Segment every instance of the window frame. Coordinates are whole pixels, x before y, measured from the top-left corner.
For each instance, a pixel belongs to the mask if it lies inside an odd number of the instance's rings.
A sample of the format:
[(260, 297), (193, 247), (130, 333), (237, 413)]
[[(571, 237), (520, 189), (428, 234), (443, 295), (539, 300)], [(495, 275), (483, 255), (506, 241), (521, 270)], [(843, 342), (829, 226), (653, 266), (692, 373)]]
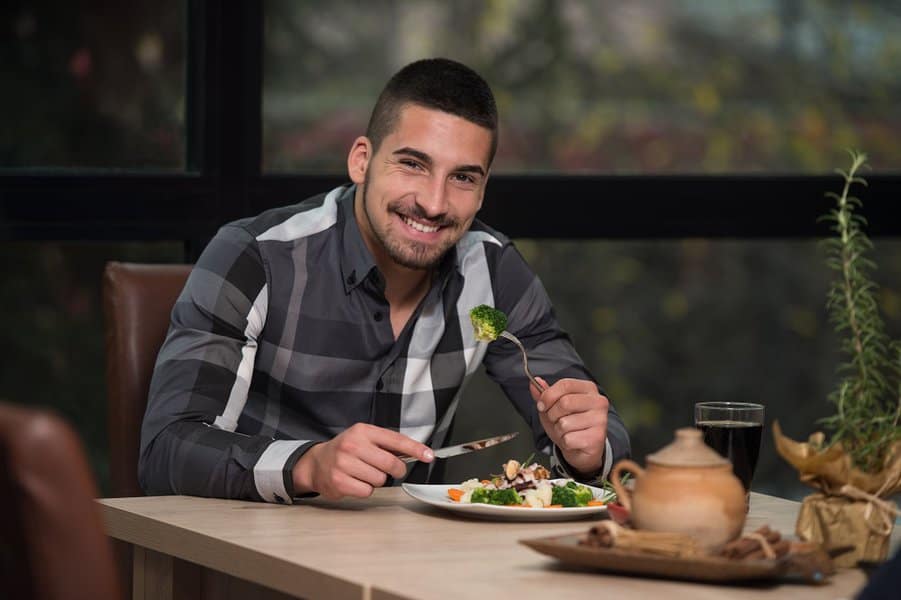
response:
[[(185, 173), (16, 171), (0, 171), (0, 240), (133, 241), (184, 240), (187, 260), (192, 261), (221, 224), (322, 192), (348, 181), (339, 175), (261, 173), (261, 136), (263, 3), (222, 0), (189, 0), (187, 7), (187, 168)], [(824, 193), (842, 190), (838, 175), (560, 175), (493, 175), (490, 180), (480, 218), (514, 238), (556, 239), (722, 238), (808, 238), (829, 236), (828, 224), (818, 219), (833, 203)], [(901, 197), (901, 174), (866, 173), (869, 187), (858, 189), (872, 236), (901, 236), (901, 219), (895, 218), (894, 199)]]

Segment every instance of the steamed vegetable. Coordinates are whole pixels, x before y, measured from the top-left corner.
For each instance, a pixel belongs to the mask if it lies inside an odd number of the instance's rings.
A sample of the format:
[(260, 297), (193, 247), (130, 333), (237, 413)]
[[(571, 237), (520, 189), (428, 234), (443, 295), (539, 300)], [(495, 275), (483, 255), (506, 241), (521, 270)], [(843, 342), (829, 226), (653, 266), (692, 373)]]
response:
[(462, 482), (459, 486), (448, 489), (448, 497), (454, 502), (538, 508), (601, 506), (611, 499), (608, 495), (604, 494), (595, 499), (592, 489), (571, 480), (551, 480), (549, 471), (538, 463), (524, 464), (512, 459), (502, 465), (502, 473), (483, 480), (471, 479)]
[(585, 506), (594, 498), (591, 490), (585, 486), (577, 484), (573, 481), (568, 481), (566, 484), (554, 486), (552, 490), (552, 504), (559, 504), (565, 507)]
[(506, 329), (507, 323), (507, 316), (502, 311), (487, 305), (483, 304), (470, 309), (470, 318), (474, 328), (476, 339), (480, 341), (493, 341)]
[(513, 488), (499, 489), (494, 489), (478, 488), (472, 492), (471, 499), (471, 503), (481, 503), (499, 505), (517, 505), (523, 503), (523, 499)]

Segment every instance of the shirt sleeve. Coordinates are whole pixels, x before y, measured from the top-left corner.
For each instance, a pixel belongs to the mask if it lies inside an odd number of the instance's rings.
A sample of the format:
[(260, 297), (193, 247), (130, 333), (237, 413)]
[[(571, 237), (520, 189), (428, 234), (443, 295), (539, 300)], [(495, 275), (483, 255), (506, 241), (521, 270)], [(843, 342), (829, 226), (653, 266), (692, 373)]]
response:
[[(597, 383), (574, 348), (571, 338), (558, 324), (551, 301), (540, 280), (530, 268), (511, 242), (498, 249), (493, 265), (492, 284), (495, 306), (509, 316), (507, 330), (518, 337), (527, 351), (531, 371), (552, 384), (563, 378), (584, 379)], [(631, 455), (630, 440), (626, 429), (611, 400), (609, 407), (604, 462), (600, 471), (585, 477), (578, 477), (544, 431), (528, 387), (528, 381), (523, 372), (521, 353), (514, 344), (503, 341), (489, 343), (484, 362), (488, 376), (499, 384), (516, 409), (530, 425), (537, 449), (551, 456), (551, 465), (558, 476), (569, 477), (592, 483), (605, 479), (616, 462)], [(598, 386), (599, 392), (605, 395), (602, 388)]]
[(254, 237), (240, 226), (223, 226), (201, 255), (172, 311), (170, 327), (154, 369), (142, 430), (138, 478), (146, 494), (181, 494), (290, 503), (293, 490), (291, 468), (313, 442), (298, 440), (275, 440), (268, 436), (241, 434), (237, 424), (249, 394), (258, 340), (267, 319), (268, 289), (265, 265)]

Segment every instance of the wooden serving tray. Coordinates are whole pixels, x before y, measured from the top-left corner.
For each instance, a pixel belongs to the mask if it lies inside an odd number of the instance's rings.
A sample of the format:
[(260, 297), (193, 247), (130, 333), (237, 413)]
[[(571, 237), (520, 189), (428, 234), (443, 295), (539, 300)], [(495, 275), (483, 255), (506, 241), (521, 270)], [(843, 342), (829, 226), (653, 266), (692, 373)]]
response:
[(770, 579), (794, 578), (813, 583), (824, 583), (828, 574), (816, 568), (812, 569), (803, 561), (797, 561), (798, 556), (790, 554), (778, 559), (732, 560), (715, 556), (702, 556), (683, 558), (657, 555), (646, 552), (584, 545), (579, 544), (579, 540), (585, 537), (585, 532), (571, 534), (519, 540), (523, 544), (541, 553), (558, 559), (566, 563), (605, 571), (682, 580), (716, 582), (735, 582)]

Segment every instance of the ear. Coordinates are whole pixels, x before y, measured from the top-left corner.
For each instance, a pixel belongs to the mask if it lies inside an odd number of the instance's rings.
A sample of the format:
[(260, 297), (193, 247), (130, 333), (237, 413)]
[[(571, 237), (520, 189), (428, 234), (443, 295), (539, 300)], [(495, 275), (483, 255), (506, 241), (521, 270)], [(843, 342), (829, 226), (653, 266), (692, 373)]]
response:
[(349, 152), (347, 161), (348, 173), (351, 180), (358, 185), (362, 185), (365, 181), (365, 177), (369, 162), (372, 156), (372, 146), (370, 140), (364, 136), (359, 136), (354, 142)]

